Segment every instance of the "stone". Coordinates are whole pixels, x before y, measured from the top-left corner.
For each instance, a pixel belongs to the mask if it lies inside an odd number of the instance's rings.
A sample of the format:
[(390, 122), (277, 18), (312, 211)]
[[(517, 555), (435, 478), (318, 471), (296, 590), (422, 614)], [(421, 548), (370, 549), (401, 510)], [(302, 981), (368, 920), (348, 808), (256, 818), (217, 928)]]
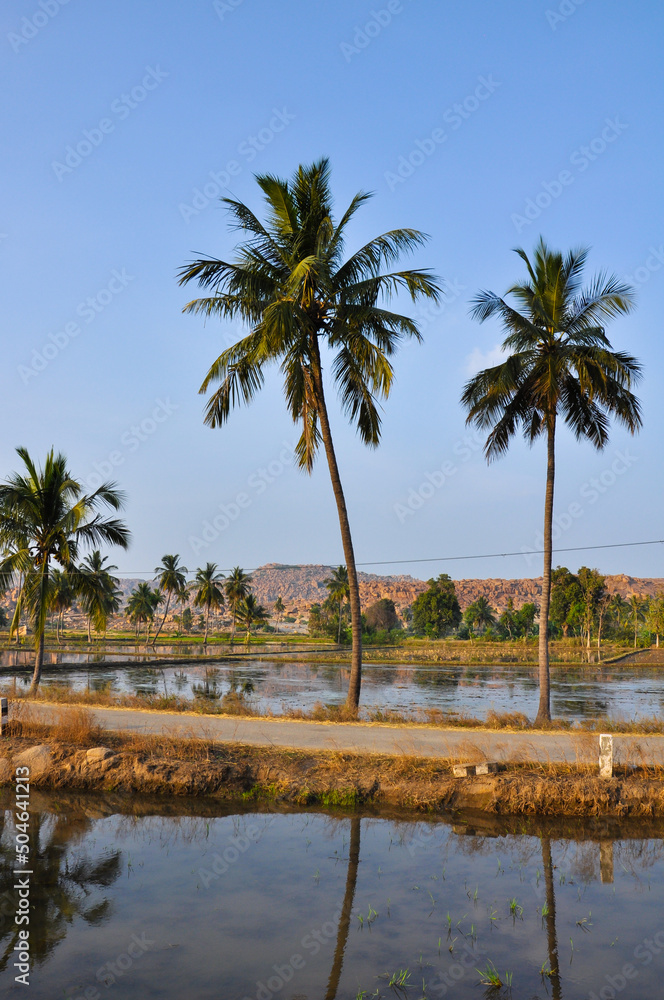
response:
[(103, 761), (111, 757), (116, 755), (114, 751), (106, 747), (97, 747), (86, 750), (86, 759), (88, 763), (95, 763)]
[(458, 764), (453, 766), (453, 773), (454, 777), (464, 777), (471, 776), (476, 774), (476, 765), (468, 764)]
[(475, 774), (480, 775), (492, 773), (496, 773), (499, 769), (499, 764), (496, 762), (486, 762), (476, 765), (476, 769)]
[(29, 767), (29, 776), (24, 775), (23, 778), (29, 777), (30, 780), (38, 778), (44, 774), (50, 769), (52, 762), (52, 753), (50, 749), (47, 745), (37, 745), (26, 750), (17, 755), (14, 759), (14, 767)]
[(600, 777), (605, 778), (613, 778), (613, 736), (609, 734), (601, 734), (599, 738), (599, 769)]

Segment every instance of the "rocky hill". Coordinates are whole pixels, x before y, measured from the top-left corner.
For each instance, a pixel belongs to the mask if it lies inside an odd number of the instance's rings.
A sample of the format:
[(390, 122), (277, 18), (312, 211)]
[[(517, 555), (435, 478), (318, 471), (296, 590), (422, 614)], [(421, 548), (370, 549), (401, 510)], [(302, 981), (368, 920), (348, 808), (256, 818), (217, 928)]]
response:
[[(333, 567), (322, 565), (290, 565), (271, 563), (252, 571), (252, 590), (259, 602), (270, 611), (279, 596), (289, 611), (306, 612), (312, 603), (322, 603), (328, 595), (325, 580), (331, 576)], [(480, 596), (484, 596), (492, 607), (501, 613), (511, 598), (517, 609), (527, 602), (539, 603), (541, 592), (541, 578), (512, 579), (456, 579), (455, 587), (462, 611)], [(399, 611), (411, 605), (415, 599), (427, 586), (426, 582), (408, 575), (382, 575), (359, 572), (361, 599), (363, 609), (381, 598), (391, 598)], [(626, 598), (635, 593), (651, 596), (664, 592), (664, 578), (640, 578), (622, 574), (606, 577), (607, 590)], [(118, 583), (125, 599), (136, 586), (136, 579), (122, 578)], [(15, 590), (7, 593), (0, 602), (5, 608), (13, 609), (17, 595)]]

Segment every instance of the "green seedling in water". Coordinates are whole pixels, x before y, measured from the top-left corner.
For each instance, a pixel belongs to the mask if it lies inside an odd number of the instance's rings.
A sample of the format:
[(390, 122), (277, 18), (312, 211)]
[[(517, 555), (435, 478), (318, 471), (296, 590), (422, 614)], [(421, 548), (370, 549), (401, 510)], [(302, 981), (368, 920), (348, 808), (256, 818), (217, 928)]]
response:
[(491, 905), (489, 914), (492, 925), (494, 925), (499, 920), (497, 910)]
[(580, 927), (584, 931), (590, 933), (590, 928), (592, 927), (591, 912), (589, 912), (588, 916), (576, 921), (576, 925)]
[(408, 981), (410, 978), (410, 974), (408, 970), (399, 970), (399, 972), (395, 972), (389, 980), (387, 985), (392, 986), (404, 987), (408, 985)]
[(541, 908), (541, 914), (542, 918), (545, 918), (549, 916), (550, 910), (548, 904), (544, 903), (542, 907)]
[(540, 976), (550, 978), (556, 974), (551, 968), (549, 963), (546, 959), (542, 964), (540, 971)]
[(493, 963), (488, 961), (485, 969), (476, 969), (475, 971), (479, 974), (481, 985), (489, 986), (495, 989), (501, 989), (504, 985), (511, 986), (512, 973), (506, 973), (505, 983), (500, 977)]
[(512, 898), (509, 903), (510, 912), (515, 920), (517, 916), (518, 917), (522, 917), (523, 912), (523, 908), (518, 902), (516, 898)]

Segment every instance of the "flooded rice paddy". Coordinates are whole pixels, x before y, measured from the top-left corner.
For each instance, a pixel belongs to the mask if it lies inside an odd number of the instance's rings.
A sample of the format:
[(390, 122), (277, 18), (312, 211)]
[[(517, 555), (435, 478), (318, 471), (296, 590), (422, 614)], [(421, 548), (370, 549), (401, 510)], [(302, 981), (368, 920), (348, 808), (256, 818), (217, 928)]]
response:
[[(247, 659), (205, 665), (190, 659), (174, 665), (136, 664), (132, 666), (115, 666), (109, 656), (105, 662), (47, 665), (44, 670), (42, 689), (46, 695), (50, 686), (119, 695), (175, 695), (187, 699), (204, 696), (213, 705), (232, 689), (241, 690), (247, 683), (253, 690), (246, 701), (256, 712), (279, 714), (288, 709), (310, 711), (318, 703), (337, 706), (345, 701), (350, 671), (344, 665), (315, 662)], [(482, 718), (491, 710), (498, 713), (518, 711), (534, 717), (539, 699), (536, 667), (507, 664), (489, 666), (456, 664), (429, 666), (397, 664), (367, 664), (363, 665), (362, 702), (364, 714), (373, 709), (397, 712), (407, 716), (433, 710)], [(629, 720), (661, 715), (664, 709), (664, 671), (655, 667), (616, 666), (559, 666), (552, 670), (551, 685), (552, 710), (554, 717), (578, 721), (600, 717)], [(3, 688), (15, 683), (19, 692), (28, 688), (30, 675), (27, 664), (20, 670), (6, 664), (0, 677)]]
[[(360, 998), (495, 998), (574, 1000), (585, 998), (660, 998), (664, 972), (664, 848), (659, 827), (617, 827), (442, 817), (421, 822), (375, 816), (250, 811), (201, 815), (203, 803), (160, 805), (97, 797), (46, 795), (33, 790), (31, 807), (30, 996), (37, 1000), (95, 1000), (99, 997), (216, 1000), (349, 1000)], [(3, 996), (19, 996), (24, 987), (14, 982), (15, 907), (11, 805), (7, 791), (3, 795), (0, 984)], [(495, 973), (503, 986), (487, 985)]]

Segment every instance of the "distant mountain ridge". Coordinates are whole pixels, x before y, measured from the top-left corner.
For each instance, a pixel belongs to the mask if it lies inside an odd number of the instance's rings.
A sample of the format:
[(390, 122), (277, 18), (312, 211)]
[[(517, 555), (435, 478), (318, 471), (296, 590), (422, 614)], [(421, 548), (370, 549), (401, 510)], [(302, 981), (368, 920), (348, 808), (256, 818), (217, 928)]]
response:
[[(305, 611), (313, 603), (322, 603), (329, 595), (324, 581), (331, 576), (334, 567), (315, 564), (286, 564), (270, 563), (251, 571), (252, 591), (260, 603), (270, 610), (280, 596), (289, 610)], [(455, 588), (462, 611), (480, 596), (484, 596), (491, 606), (499, 612), (504, 611), (510, 598), (517, 609), (527, 602), (539, 603), (541, 596), (541, 577), (507, 579), (499, 578), (455, 580)], [(411, 605), (418, 595), (428, 587), (426, 582), (408, 575), (384, 575), (359, 572), (361, 604), (363, 609), (382, 598), (392, 599), (400, 612)], [(651, 597), (664, 592), (664, 578), (643, 578), (620, 574), (606, 576), (607, 590), (627, 598), (632, 594), (640, 594)], [(126, 599), (140, 581), (130, 578), (119, 578), (119, 588)], [(17, 597), (16, 590), (7, 593), (0, 602), (4, 607), (13, 608)]]

